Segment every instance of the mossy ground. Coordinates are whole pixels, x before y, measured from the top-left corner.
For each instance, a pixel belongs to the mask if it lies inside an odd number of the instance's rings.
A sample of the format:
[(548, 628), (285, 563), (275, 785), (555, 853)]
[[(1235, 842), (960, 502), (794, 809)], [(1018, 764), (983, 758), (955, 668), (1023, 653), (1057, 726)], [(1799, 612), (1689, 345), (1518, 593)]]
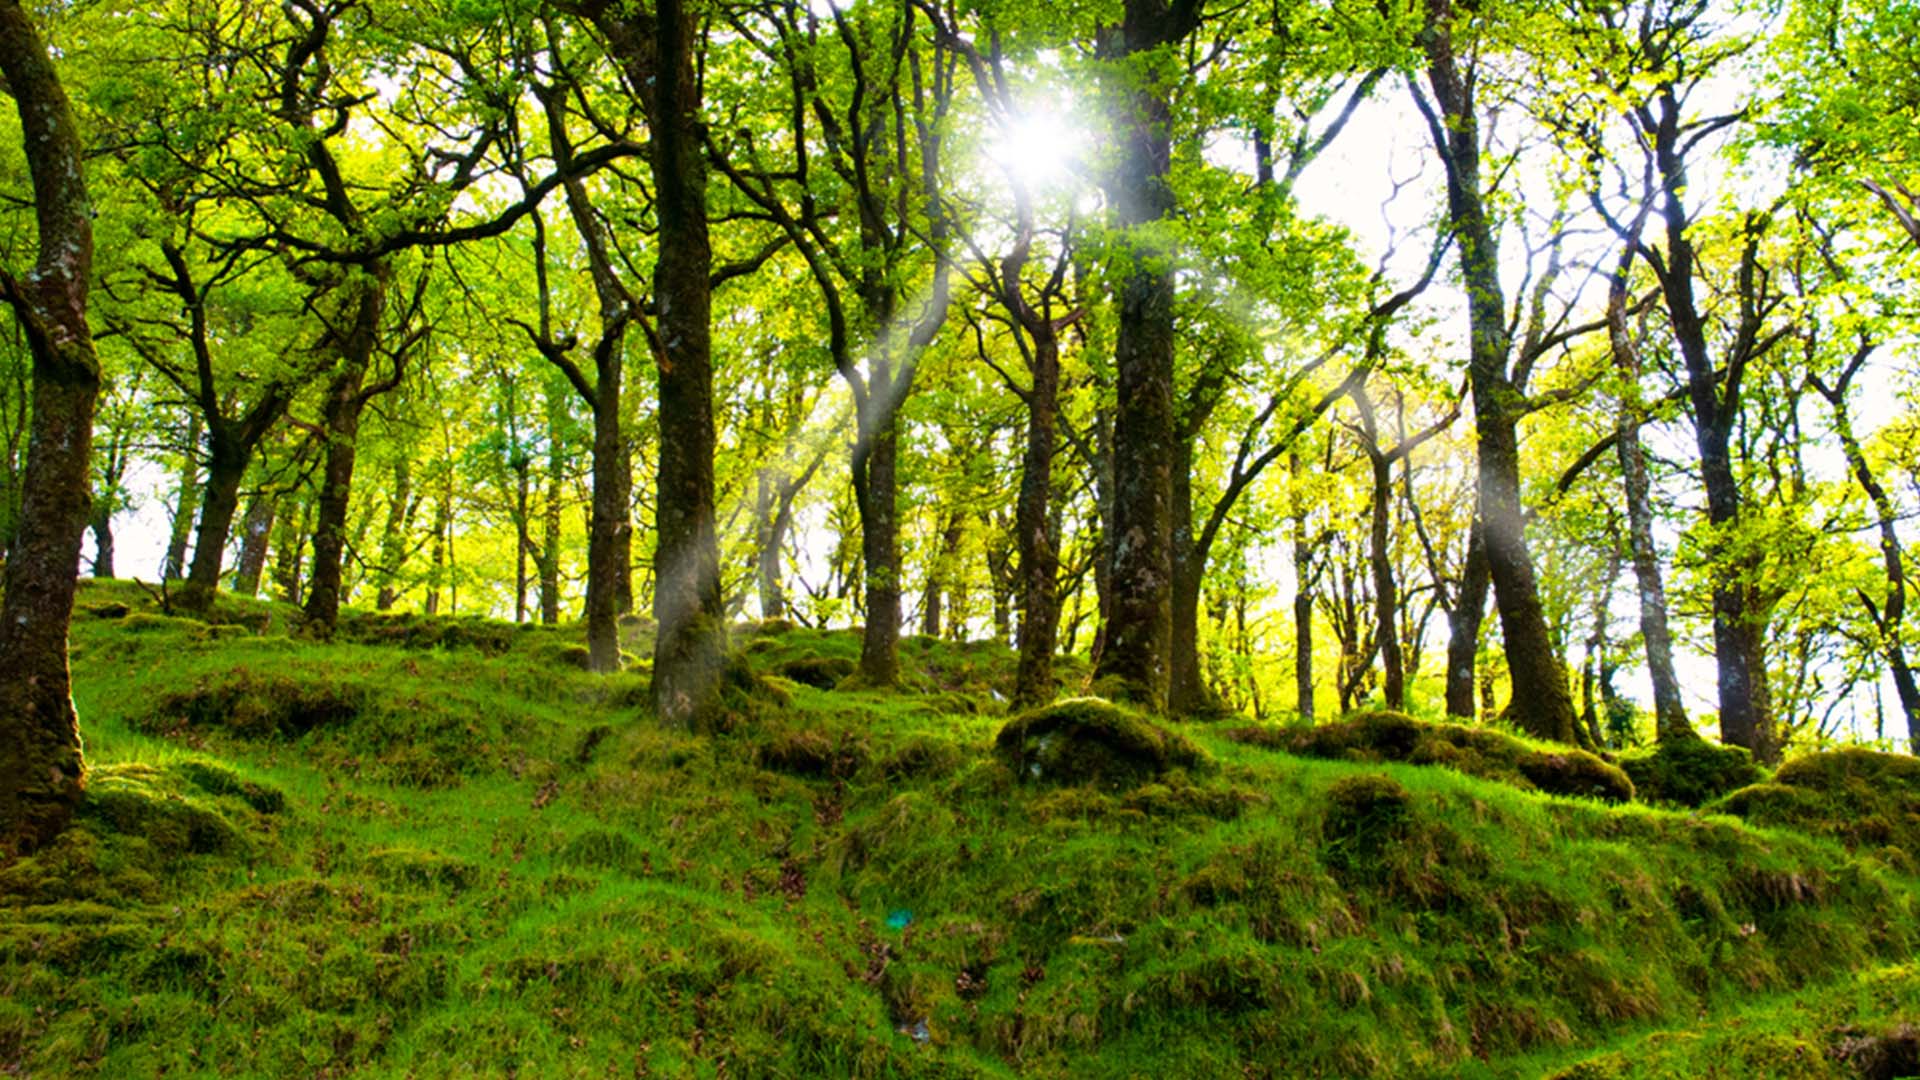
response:
[[(75, 623), (76, 693), (95, 770), (92, 801), (59, 844), (0, 873), (0, 1069), (44, 1076), (737, 1076), (1534, 1075), (1588, 1063), (1610, 1075), (1682, 1075), (1636, 1047), (1705, 1046), (1732, 1023), (1825, 1051), (1836, 1002), (1872, 996), (1871, 1035), (1917, 1019), (1912, 970), (1897, 967), (1920, 943), (1914, 880), (1899, 865), (1790, 828), (1753, 829), (1732, 818), (1563, 798), (1402, 761), (1310, 760), (1232, 741), (1204, 725), (1173, 725), (1213, 762), (1131, 787), (1025, 785), (993, 751), (1011, 659), (997, 648), (914, 641), (902, 649), (905, 691), (825, 690), (775, 678), (754, 691), (758, 707), (723, 735), (675, 736), (646, 720), (643, 675), (590, 676), (566, 659), (576, 631), (479, 625), (316, 644), (285, 636), (287, 612), (226, 602), (252, 622), (166, 620), (124, 586), (94, 586), (81, 601), (130, 608)], [(734, 636), (755, 671), (858, 651), (855, 636), (777, 627)], [(1810, 1076), (1791, 1050), (1752, 1053), (1739, 1075)]]

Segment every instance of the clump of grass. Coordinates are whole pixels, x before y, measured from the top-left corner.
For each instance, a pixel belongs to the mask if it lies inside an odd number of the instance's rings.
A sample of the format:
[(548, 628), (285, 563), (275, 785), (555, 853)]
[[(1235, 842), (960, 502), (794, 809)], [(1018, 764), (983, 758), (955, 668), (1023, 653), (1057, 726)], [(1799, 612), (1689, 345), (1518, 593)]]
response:
[(1307, 727), (1245, 727), (1224, 731), (1224, 736), (1235, 741), (1306, 756), (1361, 762), (1405, 762), (1418, 765), (1440, 765), (1468, 775), (1552, 794), (1592, 797), (1613, 802), (1626, 802), (1634, 798), (1634, 785), (1625, 772), (1590, 753), (1572, 748), (1534, 744), (1496, 730), (1461, 725), (1424, 722), (1395, 711), (1379, 710), (1360, 714), (1338, 723)]

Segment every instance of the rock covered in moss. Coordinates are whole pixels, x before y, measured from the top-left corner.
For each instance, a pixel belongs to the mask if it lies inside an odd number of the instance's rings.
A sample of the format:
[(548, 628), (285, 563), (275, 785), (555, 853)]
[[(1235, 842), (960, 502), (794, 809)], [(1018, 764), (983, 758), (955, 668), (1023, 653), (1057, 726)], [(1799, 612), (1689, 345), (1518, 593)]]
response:
[(996, 739), (996, 751), (1021, 781), (1057, 784), (1089, 784), (1112, 789), (1130, 788), (1161, 778), (1176, 769), (1199, 770), (1210, 764), (1202, 751), (1182, 735), (1154, 723), (1131, 710), (1097, 697), (1064, 700), (1020, 715), (1002, 727)]
[(1621, 756), (1619, 764), (1632, 780), (1641, 799), (1698, 807), (1737, 789), (1761, 782), (1765, 775), (1746, 749), (1734, 746), (1720, 746), (1701, 738), (1686, 738), (1659, 743), (1653, 750)]

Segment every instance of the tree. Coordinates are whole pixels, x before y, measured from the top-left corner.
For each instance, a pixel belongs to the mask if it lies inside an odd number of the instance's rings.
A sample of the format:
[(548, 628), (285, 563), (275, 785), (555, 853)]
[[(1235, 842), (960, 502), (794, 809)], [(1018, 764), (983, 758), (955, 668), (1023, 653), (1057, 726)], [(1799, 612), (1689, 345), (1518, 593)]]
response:
[(1524, 533), (1517, 423), (1522, 399), (1512, 368), (1513, 339), (1508, 320), (1495, 230), (1484, 186), (1476, 54), (1471, 51), (1464, 69), (1456, 41), (1471, 31), (1471, 20), (1460, 20), (1452, 0), (1428, 0), (1420, 38), (1432, 101), (1415, 85), (1414, 99), (1429, 127), (1433, 145), (1445, 168), (1448, 221), (1458, 244), (1460, 274), (1467, 296), (1470, 330), (1468, 377), (1474, 409), (1479, 461), (1479, 518), (1485, 555), (1499, 613), (1512, 686), (1515, 719), (1533, 736), (1570, 743), (1576, 740), (1575, 716), (1566, 676), (1551, 642)]
[(5, 566), (5, 593), (0, 607), (0, 769), (0, 852), (35, 848), (65, 827), (82, 795), (85, 769), (67, 662), (67, 634), (74, 600), (80, 543), (89, 516), (92, 422), (101, 376), (86, 312), (93, 260), (92, 214), (83, 169), (83, 150), (68, 98), (33, 22), (18, 0), (0, 0), (0, 68), (19, 115), (33, 188), (39, 252), (33, 270), (23, 276), (5, 272), (0, 288), (28, 342), (33, 366), (32, 437), (24, 476), (21, 522)]

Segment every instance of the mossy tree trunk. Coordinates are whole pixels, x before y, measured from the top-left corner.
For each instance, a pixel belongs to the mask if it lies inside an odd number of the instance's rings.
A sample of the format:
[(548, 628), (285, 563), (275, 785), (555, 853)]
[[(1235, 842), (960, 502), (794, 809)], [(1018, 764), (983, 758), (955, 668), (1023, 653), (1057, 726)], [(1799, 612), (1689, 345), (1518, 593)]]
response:
[(202, 430), (201, 417), (196, 410), (189, 419), (183, 450), (183, 460), (178, 477), (167, 546), (164, 552), (159, 575), (162, 581), (178, 580), (183, 574), (187, 565), (186, 556), (200, 499), (199, 459)]
[(727, 646), (726, 621), (721, 593), (715, 515), (711, 337), (712, 266), (701, 88), (696, 67), (700, 21), (683, 0), (655, 0), (651, 159), (661, 248), (654, 276), (660, 318), (655, 356), (658, 392), (659, 440), (654, 605), (657, 630), (651, 687), (656, 715), (669, 727), (690, 730), (705, 722), (716, 701)]
[(35, 268), (25, 276), (4, 275), (4, 295), (24, 333), (32, 363), (32, 416), (19, 528), (5, 565), (5, 592), (0, 608), (0, 769), (0, 853), (31, 850), (64, 829), (83, 793), (85, 770), (68, 669), (67, 638), (76, 587), (80, 542), (89, 517), (93, 415), (102, 378), (86, 314), (93, 255), (92, 214), (84, 179), (82, 145), (67, 99), (32, 20), (18, 0), (0, 0), (0, 67), (19, 114), (33, 190), (39, 249)]
[(1174, 398), (1174, 253), (1159, 235), (1176, 206), (1171, 181), (1171, 93), (1141, 60), (1176, 44), (1199, 27), (1201, 0), (1127, 0), (1121, 24), (1101, 31), (1099, 50), (1117, 84), (1112, 93), (1117, 160), (1104, 180), (1115, 229), (1126, 238), (1131, 262), (1119, 277), (1115, 354), (1116, 390), (1113, 436), (1113, 505), (1108, 528), (1111, 560), (1106, 625), (1095, 675), (1115, 693), (1156, 712), (1166, 707), (1170, 685), (1174, 556), (1171, 470), (1176, 450)]

